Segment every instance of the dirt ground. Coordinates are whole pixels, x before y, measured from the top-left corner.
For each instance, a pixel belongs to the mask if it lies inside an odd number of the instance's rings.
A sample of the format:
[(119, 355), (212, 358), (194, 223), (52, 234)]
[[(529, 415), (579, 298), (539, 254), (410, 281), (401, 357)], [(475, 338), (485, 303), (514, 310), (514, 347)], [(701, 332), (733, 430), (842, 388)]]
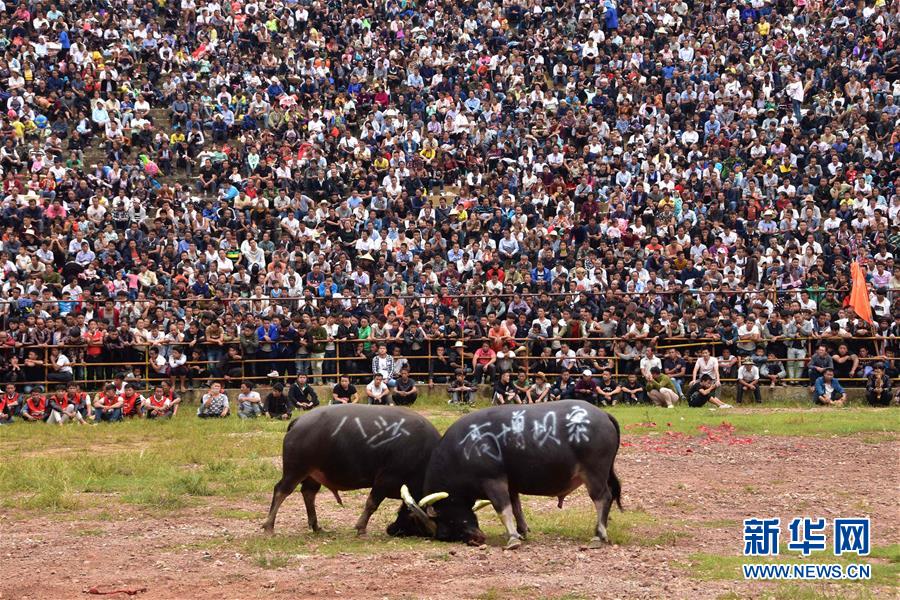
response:
[[(746, 583), (738, 578), (703, 580), (690, 567), (692, 553), (738, 556), (742, 549), (741, 520), (748, 517), (843, 516), (871, 516), (874, 547), (898, 543), (897, 497), (899, 441), (876, 441), (859, 436), (837, 438), (735, 437), (719, 430), (695, 439), (664, 432), (654, 435), (625, 435), (616, 468), (623, 483), (625, 510), (646, 512), (654, 525), (634, 528), (627, 543), (593, 551), (579, 546), (590, 537), (590, 520), (585, 512), (583, 541), (538, 532), (518, 551), (503, 551), (501, 536), (491, 535), (487, 547), (476, 548), (432, 542), (414, 547), (370, 553), (363, 551), (291, 554), (277, 568), (265, 567), (241, 551), (240, 540), (256, 537), (266, 506), (245, 501), (236, 506), (221, 498), (178, 513), (144, 514), (126, 506), (107, 520), (55, 519), (52, 514), (28, 519), (0, 516), (0, 555), (8, 568), (0, 583), (0, 599), (43, 599), (92, 598), (85, 590), (145, 589), (136, 599), (321, 598), (674, 598), (767, 597), (777, 584)], [(329, 496), (320, 495), (319, 515), (326, 528), (350, 530), (363, 502), (361, 494), (346, 498), (348, 507), (340, 510)], [(308, 535), (299, 493), (287, 501), (280, 514), (275, 535)], [(383, 544), (384, 528), (397, 504), (385, 504), (370, 525), (370, 536)], [(557, 511), (555, 499), (526, 498), (526, 510), (539, 515)], [(582, 489), (568, 500), (563, 511), (589, 507)], [(865, 593), (887, 598), (892, 590), (870, 586)], [(841, 597), (848, 587), (818, 588)], [(115, 497), (98, 498), (100, 506), (115, 506)], [(484, 511), (481, 523), (496, 518)], [(641, 543), (644, 535), (660, 543)]]

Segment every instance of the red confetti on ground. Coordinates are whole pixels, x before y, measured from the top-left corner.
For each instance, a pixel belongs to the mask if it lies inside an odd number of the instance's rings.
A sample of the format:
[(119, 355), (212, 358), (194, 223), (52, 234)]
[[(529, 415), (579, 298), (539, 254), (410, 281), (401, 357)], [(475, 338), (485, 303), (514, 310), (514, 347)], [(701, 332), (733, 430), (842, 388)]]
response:
[(101, 591), (95, 586), (83, 591), (84, 594), (99, 595), (111, 595), (123, 593), (129, 596), (134, 596), (140, 593), (146, 592), (147, 588), (124, 589), (105, 591)]
[[(738, 437), (734, 435), (735, 427), (726, 421), (717, 426), (709, 426), (703, 425), (698, 428), (703, 435), (699, 436), (693, 436), (683, 432), (671, 430), (666, 430), (663, 436), (653, 434), (631, 438), (633, 441), (623, 441), (620, 445), (630, 447), (638, 447), (645, 451), (665, 455), (681, 455), (693, 453), (695, 444), (708, 445), (718, 444), (727, 445), (748, 445), (754, 443), (754, 439), (750, 437)], [(630, 427), (656, 427), (655, 423), (640, 423)], [(671, 427), (671, 423), (667, 423), (667, 427)]]

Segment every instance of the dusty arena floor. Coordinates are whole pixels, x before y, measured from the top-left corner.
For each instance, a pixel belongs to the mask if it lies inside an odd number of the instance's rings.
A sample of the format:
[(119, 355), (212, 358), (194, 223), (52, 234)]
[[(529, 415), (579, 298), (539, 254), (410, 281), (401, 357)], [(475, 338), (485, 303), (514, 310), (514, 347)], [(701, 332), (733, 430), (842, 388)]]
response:
[[(281, 510), (274, 538), (262, 536), (259, 529), (268, 501), (268, 489), (240, 499), (213, 497), (180, 509), (122, 504), (116, 494), (86, 493), (78, 510), (6, 511), (0, 519), (0, 553), (9, 570), (0, 582), (0, 599), (90, 598), (89, 592), (130, 591), (138, 598), (204, 599), (239, 598), (624, 598), (889, 598), (896, 593), (898, 561), (898, 462), (900, 443), (893, 435), (861, 434), (839, 437), (741, 436), (721, 427), (694, 437), (671, 431), (626, 430), (616, 467), (624, 487), (625, 514), (613, 510), (611, 533), (616, 544), (599, 550), (584, 549), (594, 515), (582, 488), (559, 510), (554, 499), (528, 497), (524, 501), (533, 533), (521, 550), (504, 552), (499, 522), (487, 510), (480, 515), (489, 536), (488, 545), (478, 548), (427, 541), (390, 539), (383, 532), (397, 505), (391, 500), (378, 511), (365, 539), (352, 535), (352, 525), (362, 506), (362, 493), (344, 493), (345, 507), (341, 509), (328, 494), (318, 496), (319, 515), (327, 533), (309, 534), (299, 493), (289, 499)], [(759, 584), (741, 580), (742, 518), (775, 516), (786, 520), (796, 516), (871, 516), (874, 551), (865, 561), (873, 566), (873, 581), (863, 584)], [(829, 552), (817, 562), (835, 562)], [(124, 592), (109, 597), (128, 598)]]

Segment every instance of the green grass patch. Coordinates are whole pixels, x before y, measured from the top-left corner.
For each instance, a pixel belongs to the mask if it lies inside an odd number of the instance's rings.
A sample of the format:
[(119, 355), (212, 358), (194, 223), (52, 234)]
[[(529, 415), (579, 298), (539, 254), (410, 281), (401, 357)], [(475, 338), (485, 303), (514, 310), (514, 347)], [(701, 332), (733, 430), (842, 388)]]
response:
[[(4, 459), (0, 464), (0, 506), (11, 511), (51, 510), (61, 516), (98, 505), (94, 495), (112, 496), (120, 504), (162, 511), (176, 511), (204, 503), (207, 498), (239, 499), (244, 503), (267, 504), (273, 484), (280, 478), (281, 443), (286, 429), (285, 422), (260, 419), (246, 421), (235, 419), (202, 421), (193, 416), (189, 406), (176, 419), (162, 422), (134, 421), (94, 427), (4, 426), (0, 446)], [(846, 409), (814, 409), (804, 404), (783, 404), (715, 412), (679, 407), (669, 410), (643, 406), (619, 406), (610, 408), (628, 435), (652, 434), (668, 429), (699, 436), (701, 425), (717, 426), (725, 421), (734, 425), (740, 435), (764, 435), (839, 436), (859, 434), (866, 443), (876, 444), (898, 439), (900, 411), (857, 407)], [(564, 511), (536, 512), (528, 517), (533, 530), (571, 539), (588, 540), (593, 529), (594, 511), (578, 512), (567, 506)], [(649, 539), (654, 546), (676, 542), (679, 530), (664, 531), (659, 523), (636, 524), (637, 512), (613, 513), (611, 532), (614, 540), (624, 544)], [(422, 393), (416, 407), (442, 431), (473, 408), (447, 405), (443, 393)], [(250, 519), (250, 514), (235, 513), (235, 518)], [(486, 400), (479, 399), (478, 408), (488, 405)], [(652, 421), (656, 427), (641, 426)]]

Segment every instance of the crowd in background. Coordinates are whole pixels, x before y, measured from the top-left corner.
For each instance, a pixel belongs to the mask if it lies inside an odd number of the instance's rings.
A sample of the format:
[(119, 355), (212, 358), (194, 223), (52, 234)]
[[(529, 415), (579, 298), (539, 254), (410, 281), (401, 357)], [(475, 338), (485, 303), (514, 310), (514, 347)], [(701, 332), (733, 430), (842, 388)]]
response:
[[(508, 0), (503, 2), (236, 0), (35, 2), (0, 0), (0, 380), (27, 396), (35, 385), (101, 391), (117, 375), (149, 394), (159, 381), (178, 391), (219, 381), (233, 388), (246, 381), (292, 383), (298, 373), (337, 386), (343, 373), (367, 384), (390, 357), (383, 383), (396, 382), (404, 365), (412, 382), (445, 383), (454, 379), (495, 385), (501, 398), (520, 376), (538, 396), (567, 378), (613, 379), (619, 397), (672, 402), (656, 385), (691, 400), (681, 385), (709, 375), (708, 388), (749, 368), (760, 384), (801, 383), (831, 401), (836, 387), (816, 388), (829, 365), (838, 380), (861, 386), (898, 376), (900, 269), (896, 259), (900, 230), (898, 4), (879, 0), (626, 1)], [(873, 317), (868, 323), (846, 304), (854, 260), (864, 269)]]

